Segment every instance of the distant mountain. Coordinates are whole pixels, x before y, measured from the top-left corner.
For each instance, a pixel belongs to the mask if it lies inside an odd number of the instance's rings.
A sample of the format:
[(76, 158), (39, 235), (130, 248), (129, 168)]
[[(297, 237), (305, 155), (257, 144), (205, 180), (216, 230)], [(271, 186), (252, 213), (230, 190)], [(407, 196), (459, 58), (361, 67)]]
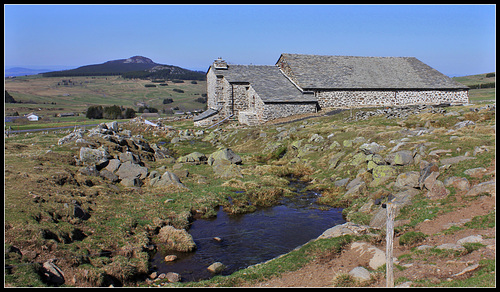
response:
[(45, 72), (50, 71), (50, 69), (34, 69), (19, 67), (15, 67), (11, 68), (5, 69), (4, 76), (6, 77), (13, 76), (17, 76), (34, 75)]
[(159, 64), (154, 62), (150, 59), (142, 56), (134, 56), (127, 59), (114, 60), (99, 64), (82, 66), (75, 69), (59, 71), (55, 71), (43, 73), (43, 76), (48, 77), (60, 77), (83, 76), (98, 76), (121, 75), (125, 78), (164, 79), (177, 79), (198, 80), (202, 80), (205, 78), (204, 73), (181, 68), (177, 66)]

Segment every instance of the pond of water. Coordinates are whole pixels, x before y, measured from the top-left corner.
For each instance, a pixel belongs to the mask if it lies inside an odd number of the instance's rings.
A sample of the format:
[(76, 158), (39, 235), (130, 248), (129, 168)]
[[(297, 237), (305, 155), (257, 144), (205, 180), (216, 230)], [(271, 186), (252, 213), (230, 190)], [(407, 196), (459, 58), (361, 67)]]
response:
[[(229, 215), (220, 208), (215, 219), (199, 219), (193, 222), (189, 230), (197, 246), (196, 252), (187, 253), (160, 251), (153, 258), (152, 265), (156, 267), (158, 273), (176, 272), (180, 274), (183, 281), (196, 281), (210, 278), (214, 276), (206, 268), (215, 262), (222, 262), (227, 268), (220, 274), (228, 275), (238, 270), (273, 258), (289, 252), (295, 248), (322, 234), (326, 229), (345, 222), (341, 214), (342, 208), (319, 208), (315, 201), (321, 195), (311, 191), (303, 191), (304, 184), (297, 182), (290, 183), (297, 189), (297, 195), (283, 198), (278, 206), (257, 209), (254, 213), (235, 215)], [(174, 254), (179, 257), (173, 262), (164, 262), (164, 256)]]

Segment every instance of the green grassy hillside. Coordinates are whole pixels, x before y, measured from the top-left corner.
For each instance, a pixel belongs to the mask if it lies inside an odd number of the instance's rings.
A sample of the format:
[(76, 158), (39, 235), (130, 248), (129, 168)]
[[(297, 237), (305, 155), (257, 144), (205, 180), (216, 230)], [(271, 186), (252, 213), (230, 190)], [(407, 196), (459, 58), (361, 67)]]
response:
[[(160, 114), (164, 109), (177, 108), (184, 111), (189, 111), (205, 108), (205, 104), (195, 101), (206, 93), (206, 81), (184, 81), (180, 83), (166, 82), (166, 86), (162, 86), (149, 80), (125, 79), (120, 76), (96, 76), (74, 77), (43, 77), (39, 74), (34, 76), (20, 77), (5, 80), (5, 90), (18, 102), (5, 104), (5, 115), (11, 115), (17, 111), (21, 115), (35, 111), (45, 119), (57, 120), (53, 115), (70, 112), (78, 113), (84, 118), (86, 109), (92, 105), (101, 105), (106, 106), (115, 105), (133, 108), (137, 111), (142, 104), (159, 109)], [(164, 104), (163, 99), (172, 99), (174, 103)], [(146, 85), (154, 87), (146, 87)]]

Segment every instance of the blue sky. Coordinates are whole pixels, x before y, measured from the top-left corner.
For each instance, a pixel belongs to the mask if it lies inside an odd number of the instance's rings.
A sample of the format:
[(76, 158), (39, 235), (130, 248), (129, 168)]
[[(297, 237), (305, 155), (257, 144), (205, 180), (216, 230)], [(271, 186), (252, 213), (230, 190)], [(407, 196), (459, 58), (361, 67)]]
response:
[(495, 71), (495, 11), (496, 5), (4, 5), (4, 63), (6, 68), (17, 66), (31, 68), (53, 66), (66, 66), (75, 67), (139, 55), (147, 57), (158, 63), (175, 65), (191, 69), (206, 70), (218, 56), (234, 64), (257, 64), (274, 65), (281, 53), (364, 56), (413, 56), (447, 75), (468, 75)]

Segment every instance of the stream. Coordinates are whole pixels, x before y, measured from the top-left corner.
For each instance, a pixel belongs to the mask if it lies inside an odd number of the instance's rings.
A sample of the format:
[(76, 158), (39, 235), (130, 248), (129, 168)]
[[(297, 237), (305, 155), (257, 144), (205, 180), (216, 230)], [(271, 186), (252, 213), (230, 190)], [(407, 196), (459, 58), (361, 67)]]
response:
[[(206, 269), (214, 262), (222, 262), (226, 267), (221, 275), (228, 275), (240, 269), (269, 260), (278, 256), (289, 252), (299, 246), (304, 244), (320, 235), (327, 229), (336, 225), (346, 223), (341, 214), (342, 208), (318, 208), (314, 201), (321, 195), (311, 191), (304, 191), (306, 184), (298, 181), (293, 181), (289, 184), (296, 189), (297, 195), (282, 198), (279, 205), (265, 208), (258, 208), (255, 212), (236, 215), (229, 215), (219, 208), (216, 218), (206, 219), (199, 219), (193, 222), (189, 230), (197, 246), (197, 250), (188, 253), (158, 250), (152, 261), (152, 266), (156, 267), (158, 274), (172, 272), (180, 274), (183, 282), (207, 279), (215, 276)], [(164, 256), (173, 254), (179, 258), (172, 262), (164, 262)]]

